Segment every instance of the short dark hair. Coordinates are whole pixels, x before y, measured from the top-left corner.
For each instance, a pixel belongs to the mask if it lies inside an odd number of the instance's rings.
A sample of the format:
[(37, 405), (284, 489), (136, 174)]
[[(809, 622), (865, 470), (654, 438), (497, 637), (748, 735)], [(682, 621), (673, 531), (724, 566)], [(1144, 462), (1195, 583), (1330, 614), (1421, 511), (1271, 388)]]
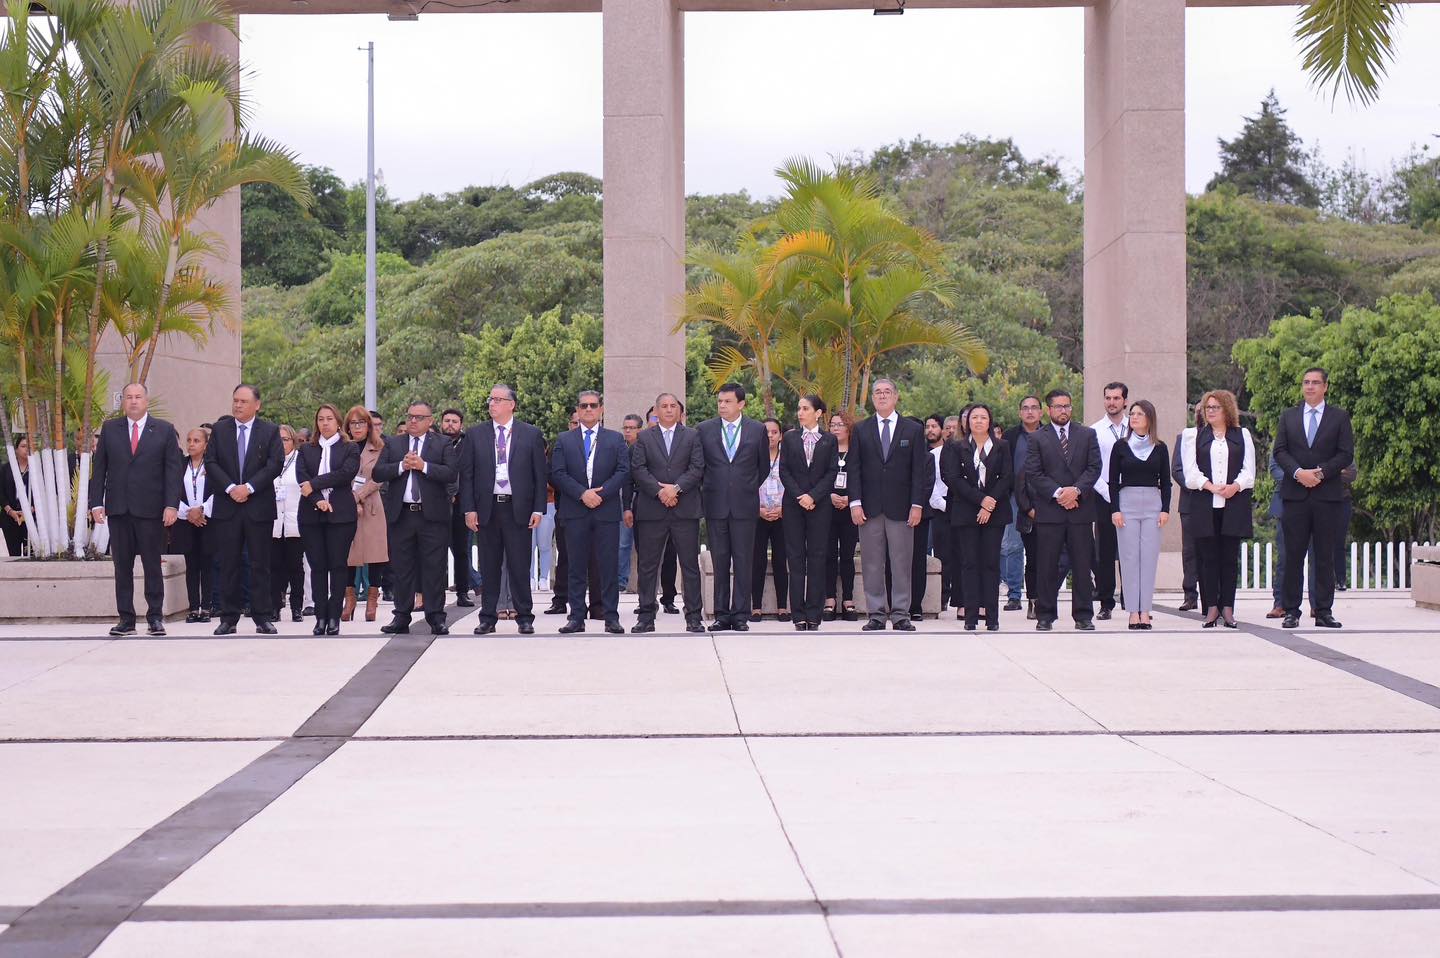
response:
[(945, 420), (942, 414), (936, 413), (926, 417), (925, 422), (926, 426), (932, 420), (936, 422), (941, 428), (943, 430), (945, 424)]
[(1042, 402), (1040, 395), (1029, 393), (1020, 398), (1018, 406), (1023, 406), (1027, 400), (1033, 399), (1038, 403)]
[(1113, 381), (1106, 384), (1102, 392), (1107, 392), (1113, 390), (1117, 390), (1121, 391), (1123, 399), (1128, 401), (1128, 387), (1125, 383), (1118, 381)]
[(777, 418), (771, 417), (767, 417), (762, 420), (762, 424), (774, 423), (781, 432), (784, 433), (784, 426)]
[(1054, 400), (1061, 397), (1074, 400), (1072, 394), (1067, 390), (1060, 388), (1049, 391), (1044, 398), (1044, 402), (1047, 407), (1053, 404)]
[(1315, 372), (1320, 374), (1323, 382), (1328, 386), (1328, 372), (1325, 368), (1317, 366), (1312, 366), (1304, 371), (1302, 374), (1302, 379), (1310, 373)]
[(727, 393), (731, 393), (737, 401), (742, 402), (746, 400), (746, 392), (743, 386), (738, 383), (732, 382), (728, 382), (721, 385), (717, 391), (717, 396)]
[(460, 419), (463, 423), (465, 419), (463, 412), (455, 408), (447, 408), (442, 413), (442, 419), (446, 416), (453, 415)]
[(366, 410), (372, 419), (379, 419), (384, 420), (384, 415), (377, 410), (373, 409)]
[(638, 414), (633, 413), (624, 415), (621, 423), (628, 423), (632, 421), (642, 427), (645, 425), (645, 419)]
[(433, 415), (433, 407), (429, 402), (422, 400), (414, 400), (407, 404), (406, 409), (408, 415), (408, 409), (417, 406), (424, 406), (429, 414)]
[(588, 396), (593, 396), (599, 405), (603, 405), (603, 396), (599, 391), (592, 389), (586, 389), (580, 391), (577, 395), (577, 405)]
[(250, 390), (255, 401), (261, 402), (261, 396), (259, 389), (251, 383), (239, 383), (232, 391), (232, 396), (242, 388)]
[(491, 392), (495, 389), (503, 389), (508, 392), (510, 400), (518, 405), (518, 396), (514, 388), (508, 384), (504, 383), (496, 383), (491, 388)]

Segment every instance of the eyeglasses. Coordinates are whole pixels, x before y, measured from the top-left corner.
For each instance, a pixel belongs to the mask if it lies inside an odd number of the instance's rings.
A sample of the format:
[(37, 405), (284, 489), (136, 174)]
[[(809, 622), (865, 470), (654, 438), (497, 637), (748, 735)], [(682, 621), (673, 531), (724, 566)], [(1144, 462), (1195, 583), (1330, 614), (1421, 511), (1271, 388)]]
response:
[(587, 403), (578, 403), (576, 408), (583, 409), (598, 409), (600, 405), (598, 402), (589, 402)]
[(491, 396), (487, 398), (489, 403), (513, 402), (514, 400), (509, 397), (503, 397)]
[(1206, 412), (1215, 411), (1221, 411), (1223, 407), (1217, 404), (1212, 403), (1204, 405), (1204, 409)]
[(368, 426), (372, 424), (366, 420), (353, 420), (347, 422), (347, 426), (351, 427), (362, 426)]
[(1038, 412), (1042, 408), (1037, 404), (1028, 404), (1020, 407), (1021, 411), (1034, 411)]
[(1056, 411), (1068, 411), (1072, 409), (1072, 404), (1060, 404), (1052, 404), (1049, 408)]
[(409, 421), (415, 422), (416, 421), (422, 421), (433, 418), (433, 414), (407, 414), (405, 418)]

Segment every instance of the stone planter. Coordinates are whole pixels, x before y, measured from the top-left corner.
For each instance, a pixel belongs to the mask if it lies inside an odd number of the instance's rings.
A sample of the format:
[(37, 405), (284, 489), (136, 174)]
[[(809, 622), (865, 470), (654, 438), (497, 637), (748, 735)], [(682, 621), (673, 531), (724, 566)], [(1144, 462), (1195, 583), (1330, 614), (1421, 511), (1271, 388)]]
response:
[(1412, 598), (1419, 607), (1440, 611), (1440, 547), (1430, 546), (1416, 546), (1412, 552), (1411, 581)]
[[(108, 561), (36, 561), (0, 557), (0, 622), (19, 623), (44, 623), (115, 620), (114, 565)], [(185, 558), (180, 555), (167, 555), (161, 558), (165, 588), (164, 612), (167, 617), (189, 610), (185, 581)], [(137, 617), (143, 618), (145, 611), (143, 576), (139, 560), (135, 564), (135, 594)]]
[[(935, 618), (939, 615), (941, 562), (936, 556), (928, 556), (926, 590), (922, 605), (923, 618)], [(714, 583), (712, 554), (707, 550), (700, 553), (700, 565), (703, 609), (705, 617), (712, 617), (714, 613)], [(765, 590), (761, 607), (764, 614), (773, 616), (777, 610), (773, 572), (766, 576)], [(865, 601), (859, 555), (857, 549), (854, 600), (857, 609), (863, 616), (866, 612)]]

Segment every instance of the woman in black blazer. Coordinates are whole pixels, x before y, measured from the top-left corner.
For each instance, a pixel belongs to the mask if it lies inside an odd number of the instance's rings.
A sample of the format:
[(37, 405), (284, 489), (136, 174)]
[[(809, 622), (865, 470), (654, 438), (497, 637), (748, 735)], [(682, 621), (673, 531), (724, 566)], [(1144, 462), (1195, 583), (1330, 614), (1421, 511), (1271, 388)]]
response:
[(822, 427), (826, 420), (827, 406), (818, 395), (806, 395), (796, 405), (799, 428), (788, 431), (782, 438), (779, 469), (784, 495), (782, 521), (790, 578), (790, 603), (795, 629), (799, 631), (818, 630), (826, 597), (826, 570), (832, 508), (829, 500), (838, 472), (838, 440)]
[(1201, 605), (1206, 609), (1205, 629), (1223, 623), (1226, 628), (1238, 628), (1234, 613), (1241, 542), (1253, 535), (1252, 497), (1256, 474), (1255, 448), (1250, 432), (1240, 426), (1237, 399), (1228, 390), (1212, 390), (1203, 396), (1199, 405), (1207, 424), (1182, 438), (1182, 465), (1186, 488), (1211, 495), (1192, 501), (1192, 512), (1198, 513), (1196, 548)]
[(323, 403), (317, 410), (311, 441), (301, 448), (296, 465), (296, 476), (302, 496), (298, 516), (304, 550), (311, 569), (311, 586), (316, 619), (313, 635), (337, 635), (349, 573), (348, 556), (356, 528), (357, 510), (350, 486), (359, 471), (360, 451), (356, 444), (346, 440), (341, 430), (341, 415), (337, 407)]
[(1002, 439), (994, 438), (992, 413), (988, 406), (978, 403), (968, 413), (968, 435), (948, 444), (941, 455), (941, 475), (948, 488), (947, 511), (957, 538), (964, 592), (965, 629), (970, 632), (976, 630), (982, 603), (988, 631), (999, 631), (999, 570), (1001, 542), (1005, 528), (1012, 520), (1010, 498), (1013, 488), (1013, 463), (1009, 445)]

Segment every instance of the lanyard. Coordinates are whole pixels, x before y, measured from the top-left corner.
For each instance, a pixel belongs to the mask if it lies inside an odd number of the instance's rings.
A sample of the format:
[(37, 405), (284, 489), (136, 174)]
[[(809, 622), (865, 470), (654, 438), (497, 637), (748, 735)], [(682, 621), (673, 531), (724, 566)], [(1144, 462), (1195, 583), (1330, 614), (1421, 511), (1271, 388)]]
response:
[(189, 470), (192, 492), (190, 504), (193, 507), (199, 503), (199, 494), (198, 479), (205, 474), (203, 462), (199, 467), (190, 466)]

